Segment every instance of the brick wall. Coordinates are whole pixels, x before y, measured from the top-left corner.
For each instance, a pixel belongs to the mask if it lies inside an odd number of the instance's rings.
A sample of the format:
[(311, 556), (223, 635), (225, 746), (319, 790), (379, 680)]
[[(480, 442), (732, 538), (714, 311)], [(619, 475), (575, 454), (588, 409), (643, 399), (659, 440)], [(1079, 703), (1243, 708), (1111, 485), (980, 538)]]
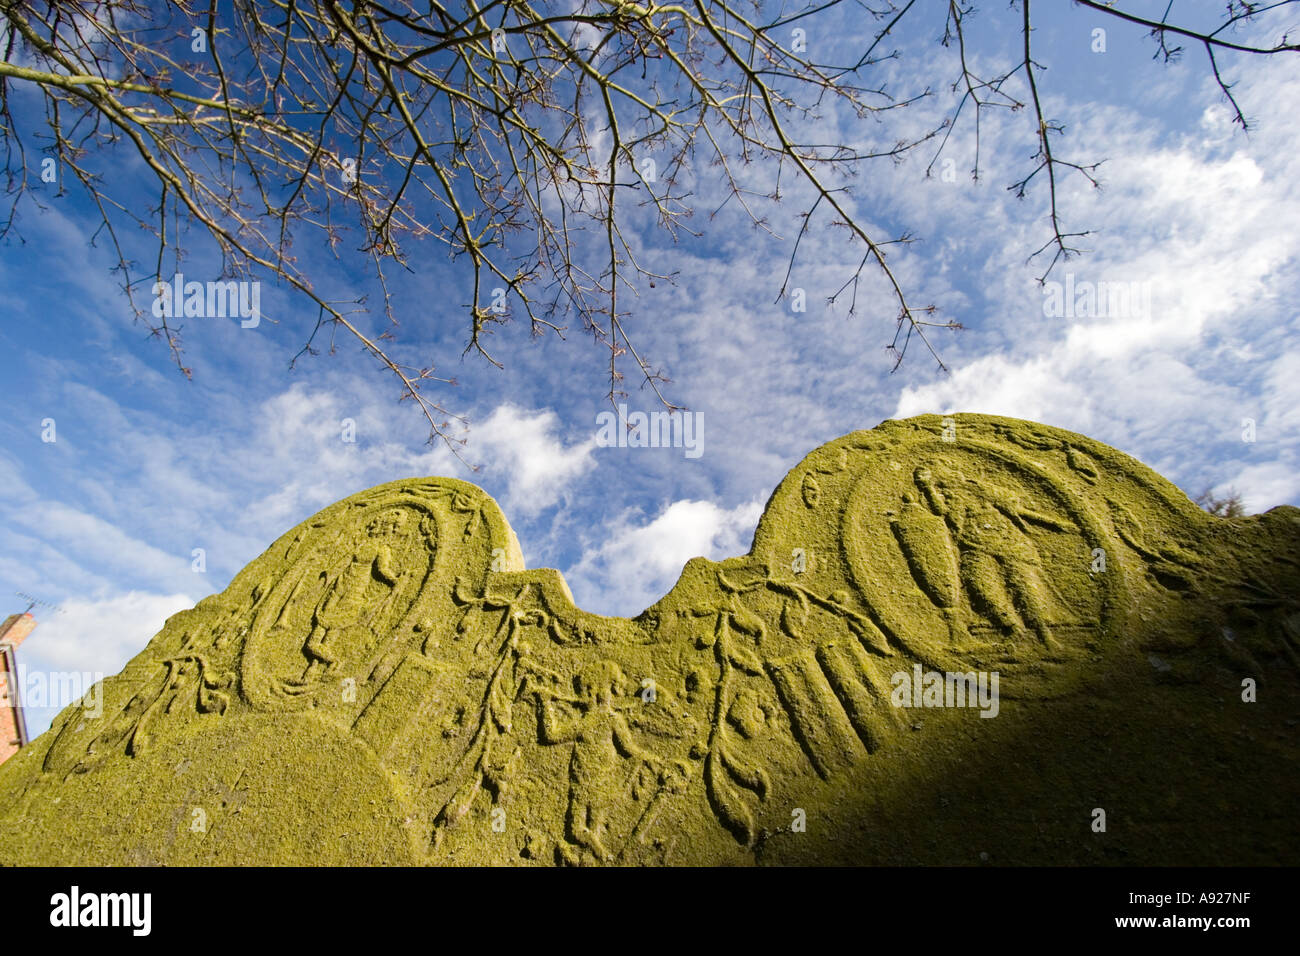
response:
[(27, 742), (25, 723), (21, 711), (20, 692), (16, 670), (16, 650), (35, 627), (36, 622), (30, 613), (9, 615), (0, 626), (0, 764)]

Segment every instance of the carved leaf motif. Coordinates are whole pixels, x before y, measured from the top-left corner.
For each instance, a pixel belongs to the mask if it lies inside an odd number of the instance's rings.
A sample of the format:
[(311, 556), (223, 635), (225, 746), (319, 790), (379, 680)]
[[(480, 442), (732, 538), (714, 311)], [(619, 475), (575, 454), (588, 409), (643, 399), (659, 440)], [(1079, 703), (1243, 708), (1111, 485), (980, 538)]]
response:
[(887, 640), (877, 627), (869, 621), (856, 615), (849, 615), (847, 621), (850, 631), (870, 649), (884, 656), (890, 656), (893, 652), (889, 645)]
[(1093, 462), (1087, 455), (1071, 446), (1067, 446), (1067, 461), (1070, 467), (1080, 474), (1090, 483), (1095, 484), (1099, 479), (1099, 474)]
[(755, 834), (754, 818), (741, 793), (730, 781), (728, 772), (722, 767), (716, 749), (707, 759), (705, 775), (708, 795), (715, 810), (724, 825), (739, 840), (747, 846), (752, 844)]
[(795, 591), (796, 601), (786, 601), (783, 606), (781, 617), (781, 627), (790, 636), (797, 639), (803, 637), (803, 628), (807, 621), (809, 610), (807, 598), (800, 592)]
[(461, 786), (440, 812), (435, 822), (433, 840), (435, 847), (439, 844), (443, 835), (443, 829), (454, 825), (467, 813), (482, 787), (482, 775), (476, 772), (473, 778)]
[(820, 486), (811, 473), (807, 473), (804, 478), (801, 485), (801, 495), (806, 507), (810, 509), (815, 508), (819, 500), (821, 492)]
[(574, 636), (564, 625), (559, 618), (552, 618), (548, 626), (548, 633), (551, 639), (557, 644), (561, 646), (565, 646), (572, 643), (576, 643)]
[(749, 636), (758, 641), (765, 634), (765, 627), (762, 619), (756, 614), (737, 602), (728, 616), (728, 623), (731, 629)]
[(203, 713), (215, 713), (223, 716), (230, 703), (229, 696), (222, 691), (209, 688), (205, 685), (201, 685), (199, 689), (198, 710)]
[(505, 682), (503, 678), (504, 666), (495, 676), (489, 689), (488, 707), (490, 716), (493, 723), (501, 733), (509, 734), (511, 730), (512, 703), (505, 689)]
[(719, 758), (734, 781), (756, 793), (760, 799), (765, 799), (770, 785), (766, 772), (761, 767), (743, 762), (736, 758), (724, 747), (719, 747)]
[(727, 659), (732, 665), (749, 674), (758, 676), (763, 673), (762, 663), (754, 653), (733, 641), (729, 641), (726, 652)]

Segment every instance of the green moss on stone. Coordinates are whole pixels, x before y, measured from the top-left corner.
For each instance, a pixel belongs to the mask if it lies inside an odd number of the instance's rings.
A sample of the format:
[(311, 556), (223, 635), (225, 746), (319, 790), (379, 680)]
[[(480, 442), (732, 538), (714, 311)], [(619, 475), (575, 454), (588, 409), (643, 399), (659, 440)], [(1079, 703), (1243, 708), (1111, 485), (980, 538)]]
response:
[[(886, 422), (817, 448), (773, 492), (746, 557), (689, 561), (673, 591), (633, 620), (581, 612), (556, 570), (525, 571), (516, 539), (493, 501), (474, 486), (447, 478), (394, 481), (338, 502), (285, 534), (220, 593), (173, 617), (139, 655), (0, 769), (0, 864), (68, 864), (1109, 863), (1277, 863), (1297, 851), (1297, 644), (1300, 640), (1300, 510), (1288, 507), (1240, 520), (1210, 517), (1165, 480), (1115, 449), (1052, 427), (991, 416), (959, 415)], [(919, 672), (925, 686), (997, 680), (997, 703), (915, 708), (910, 683)], [(1107, 831), (1093, 829), (1096, 808), (1107, 811)]]

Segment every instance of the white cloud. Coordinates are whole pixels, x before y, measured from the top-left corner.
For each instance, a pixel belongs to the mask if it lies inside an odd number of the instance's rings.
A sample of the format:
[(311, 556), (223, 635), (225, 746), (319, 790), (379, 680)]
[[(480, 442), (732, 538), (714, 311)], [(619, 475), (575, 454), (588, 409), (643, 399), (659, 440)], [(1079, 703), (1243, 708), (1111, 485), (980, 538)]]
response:
[[(1295, 440), (1299, 361), (1289, 344), (1300, 329), (1300, 316), (1293, 307), (1300, 236), (1278, 224), (1300, 219), (1299, 136), (1279, 123), (1230, 145), (1189, 134), (1171, 146), (1157, 146), (1155, 132), (1124, 121), (1124, 111), (1093, 105), (1073, 134), (1091, 151), (1108, 156), (1106, 202), (1092, 210), (1075, 205), (1072, 215), (1092, 217), (1101, 226), (1088, 256), (1058, 265), (1051, 279), (1061, 281), (1073, 270), (1077, 279), (1104, 282), (1143, 280), (1151, 283), (1151, 315), (1053, 319), (1043, 316), (1041, 292), (1022, 292), (1003, 280), (991, 279), (989, 325), (1004, 333), (1003, 341), (953, 364), (953, 374), (902, 389), (893, 417), (944, 411), (984, 412), (1038, 420), (1080, 432), (1122, 448), (1183, 485), (1227, 487), (1230, 476), (1253, 510), (1297, 499)], [(1241, 84), (1255, 100), (1281, 103), (1300, 93), (1300, 84), (1268, 63)], [(1259, 418), (1260, 443), (1245, 448), (1237, 435), (1242, 417)], [(995, 261), (1007, 261), (1024, 236), (1012, 232)], [(1218, 113), (1211, 107), (1202, 119), (1201, 128), (1219, 130)]]
[(1294, 465), (1275, 462), (1244, 467), (1234, 478), (1215, 490), (1221, 496), (1229, 487), (1241, 493), (1243, 507), (1247, 513), (1257, 513), (1269, 510), (1280, 502), (1286, 502), (1300, 499), (1300, 478), (1297, 474)]
[(717, 560), (746, 553), (764, 505), (758, 499), (728, 510), (708, 501), (680, 500), (668, 506), (648, 524), (637, 524), (629, 517), (617, 522), (607, 535), (590, 543), (577, 564), (565, 574), (579, 606), (591, 612), (632, 616), (655, 602), (673, 586), (687, 561), (697, 556)]
[(593, 451), (595, 447), (594, 427), (585, 440), (565, 446), (557, 435), (561, 422), (553, 410), (530, 411), (508, 403), (497, 407), (492, 414), (474, 429), (471, 453), (489, 462), (483, 466), (484, 473), (504, 481), (508, 490), (503, 504), (508, 518), (514, 514), (530, 516), (560, 501), (568, 484), (594, 466)]
[[(118, 673), (128, 661), (142, 650), (170, 616), (194, 605), (194, 598), (182, 593), (164, 594), (128, 591), (87, 598), (71, 598), (61, 603), (59, 612), (36, 613), (38, 625), (19, 649), (18, 654), (24, 685), (56, 688), (69, 686), (64, 679), (55, 680), (52, 675), (88, 675), (82, 693), (97, 679)], [(32, 698), (29, 703), (50, 704), (24, 708), (29, 732), (34, 737), (46, 730), (58, 712), (73, 701)]]
[(70, 598), (59, 605), (60, 611), (38, 617), (38, 626), (21, 648), (24, 657), (37, 657), (45, 664), (56, 669), (102, 672), (109, 675), (117, 673), (131, 657), (140, 652), (161, 628), (168, 617), (195, 604), (195, 598), (183, 593), (158, 594), (132, 590), (93, 598)]
[(191, 576), (189, 554), (170, 553), (141, 541), (117, 526), (98, 517), (56, 502), (44, 501), (32, 511), (18, 514), (30, 532), (36, 533), (75, 560), (95, 566), (116, 568), (134, 578), (143, 578), (174, 586)]

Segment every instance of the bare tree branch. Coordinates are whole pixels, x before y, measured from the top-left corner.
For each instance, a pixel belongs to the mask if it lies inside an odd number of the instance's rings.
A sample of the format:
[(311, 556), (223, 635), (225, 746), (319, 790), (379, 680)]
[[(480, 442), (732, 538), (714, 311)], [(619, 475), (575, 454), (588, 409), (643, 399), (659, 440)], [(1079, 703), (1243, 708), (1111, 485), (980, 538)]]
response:
[[(814, 228), (842, 229), (854, 251), (844, 283), (828, 300), (847, 294), (852, 315), (866, 274), (881, 282), (895, 325), (889, 348), (896, 369), (914, 337), (945, 368), (926, 330), (962, 326), (935, 320), (935, 305), (917, 306), (887, 257), (890, 247), (913, 242), (911, 234), (877, 235), (851, 205), (846, 181), (873, 159), (897, 162), (942, 133), (929, 172), (969, 103), (976, 113), (974, 176), (980, 176), (980, 115), (988, 108), (1022, 109), (1010, 81), (1023, 74), (1036, 122), (1034, 168), (1010, 188), (1021, 198), (1042, 172), (1052, 236), (1032, 257), (1053, 250), (1044, 278), (1087, 232), (1066, 231), (1058, 201), (1058, 171), (1076, 171), (1097, 187), (1096, 164), (1065, 161), (1056, 146), (1065, 126), (1046, 118), (1031, 44), (1030, 1), (1022, 0), (1022, 58), (985, 80), (974, 74), (966, 25), (974, 6), (957, 0), (947, 3), (941, 49), (956, 48), (958, 105), (941, 124), (873, 147), (824, 142), (818, 120), (835, 108), (882, 129), (893, 115), (932, 96), (928, 86), (900, 97), (872, 77), (900, 51), (883, 46), (927, 10), (913, 0), (815, 0), (796, 8), (719, 0), (659, 4), (604, 0), (8, 0), (1, 0), (0, 125), (8, 206), (0, 236), (21, 242), (18, 222), (24, 197), (40, 208), (49, 193), (30, 177), (24, 132), (44, 108), (40, 153), (58, 164), (57, 196), (71, 186), (87, 196), (100, 222), (90, 241), (106, 238), (131, 305), (186, 375), (180, 316), (141, 307), (138, 296), (180, 269), (198, 237), (215, 243), (222, 278), (270, 277), (315, 308), (297, 358), (335, 347), (340, 330), (395, 379), (429, 422), (430, 436), (460, 451), (463, 420), (423, 387), (455, 385), (430, 363), (413, 366), (393, 357), (398, 314), (389, 282), (394, 269), (415, 272), (431, 241), (465, 267), (465, 350), (495, 364), (490, 337), (502, 323), (525, 318), (533, 335), (582, 330), (607, 349), (608, 401), (618, 405), (626, 363), (665, 408), (678, 409), (665, 391), (668, 377), (633, 341), (639, 322), (632, 305), (643, 283), (674, 282), (675, 275), (649, 269), (636, 247), (647, 218), (672, 239), (688, 233), (697, 199), (684, 187), (705, 163), (725, 195), (712, 216), (733, 200), (754, 227), (774, 235), (765, 205), (781, 205), (784, 191), (808, 197), (777, 297), (788, 295), (804, 242)], [(1214, 76), (1244, 129), (1246, 120), (1222, 75), (1216, 55), (1296, 53), (1300, 43), (1253, 46), (1223, 36), (1293, 3), (1232, 3), (1213, 32), (1129, 14), (1110, 4), (1076, 0), (1083, 6), (1150, 30), (1167, 60), (1177, 55), (1165, 35), (1194, 40), (1206, 49)], [(302, 241), (316, 239), (337, 260), (360, 253), (383, 300), (370, 318), (362, 301), (335, 301), (299, 261)], [(797, 26), (825, 23), (837, 10), (863, 24), (864, 47), (832, 57), (849, 44), (823, 44), (817, 57), (785, 38)], [(147, 269), (135, 262), (141, 230), (149, 241)], [(137, 168), (148, 175), (148, 198), (141, 203)]]

